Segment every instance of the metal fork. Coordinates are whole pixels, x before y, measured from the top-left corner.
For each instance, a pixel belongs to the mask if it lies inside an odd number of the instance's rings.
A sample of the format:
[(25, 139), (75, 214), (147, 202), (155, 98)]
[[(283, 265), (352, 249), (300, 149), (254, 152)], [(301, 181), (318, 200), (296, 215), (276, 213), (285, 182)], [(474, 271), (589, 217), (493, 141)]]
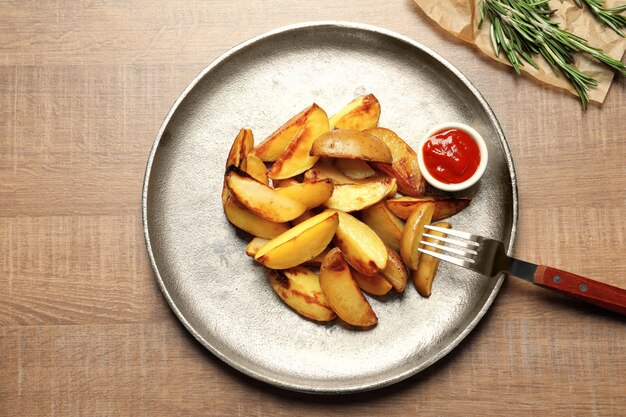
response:
[[(501, 242), (488, 238), (464, 232), (430, 225), (426, 225), (425, 229), (441, 232), (460, 239), (436, 236), (425, 232), (422, 236), (434, 239), (438, 243), (421, 240), (421, 244), (440, 251), (435, 251), (422, 248), (418, 248), (420, 252), (491, 277), (495, 277), (502, 272), (506, 272), (540, 286), (558, 291), (586, 302), (626, 315), (626, 290), (545, 265), (537, 265), (507, 256), (504, 246)], [(455, 246), (444, 246), (450, 244)]]

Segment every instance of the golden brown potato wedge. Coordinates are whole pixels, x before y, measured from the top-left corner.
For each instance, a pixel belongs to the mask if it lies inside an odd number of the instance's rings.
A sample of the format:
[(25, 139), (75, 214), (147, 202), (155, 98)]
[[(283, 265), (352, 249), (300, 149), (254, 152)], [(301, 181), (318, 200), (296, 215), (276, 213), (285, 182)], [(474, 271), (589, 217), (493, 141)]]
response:
[(222, 191), (221, 196), (223, 206), (225, 206), (229, 198), (231, 198), (231, 194), (226, 185), (226, 183), (225, 179), (224, 179)]
[(230, 222), (237, 227), (255, 236), (267, 239), (271, 239), (287, 231), (290, 226), (286, 223), (279, 223), (270, 221), (260, 217), (248, 210), (232, 197), (229, 197), (227, 201), (224, 205), (224, 210), (227, 217)]
[(277, 192), (282, 195), (293, 199), (302, 203), (309, 209), (317, 207), (326, 202), (333, 194), (334, 185), (330, 179), (326, 179), (324, 180), (320, 180), (293, 184), (286, 187), (276, 189)]
[(397, 179), (395, 183), (394, 182), (394, 187), (392, 187), (387, 196), (387, 198), (394, 198), (396, 195), (398, 191)]
[(389, 178), (360, 184), (337, 184), (334, 189), (332, 196), (324, 203), (327, 207), (347, 212), (351, 212), (364, 209), (373, 205), (379, 202), (386, 197), (393, 188), (396, 181), (394, 178)]
[(305, 123), (317, 106), (315, 103), (294, 116), (274, 132), (255, 147), (252, 152), (262, 160), (266, 162), (275, 162), (293, 139), (298, 131)]
[(390, 211), (387, 207), (384, 201), (382, 201), (362, 211), (361, 216), (361, 220), (374, 230), (387, 246), (395, 251), (400, 251), (400, 243), (404, 222)]
[(334, 248), (328, 253), (323, 262), (320, 269), (320, 277), (319, 281), (322, 290), (332, 308), (335, 312), (342, 320), (351, 325), (365, 327), (372, 326), (377, 323), (377, 318), (370, 305), (359, 288), (350, 271), (349, 267), (342, 256), (341, 252), (338, 248)]
[[(438, 268), (439, 263), (439, 259), (433, 257), (424, 253), (420, 253), (420, 258), (418, 268), (416, 271), (412, 271), (412, 277), (416, 288), (421, 296), (428, 297), (432, 294), (432, 284)], [(435, 226), (451, 229), (451, 224), (447, 222), (440, 222), (435, 224)], [(440, 237), (446, 237), (445, 233), (437, 231), (429, 230), (429, 234)], [(422, 245), (423, 248), (436, 252), (441, 252), (440, 249)], [(422, 240), (429, 242), (434, 243), (439, 241), (427, 237)]]
[(392, 164), (392, 154), (386, 144), (374, 136), (361, 131), (351, 130), (331, 130), (321, 135), (314, 141), (310, 150), (312, 155), (323, 157), (350, 159), (355, 159)]
[(418, 166), (417, 155), (413, 149), (393, 131), (383, 128), (366, 129), (366, 132), (376, 137), (385, 143), (392, 153), (393, 161), (391, 165), (375, 163), (376, 168), (396, 178), (398, 182), (398, 187), (401, 193), (411, 196), (417, 197), (424, 194), (426, 183)]
[(377, 173), (369, 166), (367, 162), (357, 159), (337, 159), (334, 163), (337, 168), (346, 176), (352, 179), (360, 180), (372, 177)]
[[(253, 147), (254, 143), (253, 135), (251, 130), (243, 128), (239, 132), (232, 144), (227, 158), (226, 167), (227, 168), (232, 165), (236, 166), (238, 168), (245, 169), (246, 165), (246, 158)], [(223, 188), (221, 198), (224, 206), (231, 194), (226, 185), (226, 181), (224, 180)]]
[(270, 282), (272, 287), (281, 299), (290, 307), (303, 316), (316, 321), (330, 321), (336, 317), (335, 313), (321, 289), (319, 277), (313, 271), (301, 266), (283, 270), (271, 271), (270, 276)]
[(357, 179), (351, 178), (342, 173), (334, 164), (334, 163), (328, 160), (319, 160), (312, 168), (305, 172), (304, 177), (304, 181), (313, 181), (323, 179), (331, 179), (335, 185), (342, 184), (362, 184), (384, 179), (393, 178), (388, 175), (383, 173), (376, 173), (374, 176), (362, 179)]
[(259, 182), (244, 172), (231, 165), (226, 176), (226, 183), (233, 196), (244, 206), (259, 216), (265, 219), (276, 222), (285, 222), (295, 219), (307, 210), (306, 205), (281, 194), (275, 190), (264, 184)]
[(441, 220), (456, 214), (466, 208), (470, 203), (471, 199), (467, 198), (428, 197), (398, 197), (386, 201), (386, 204), (392, 213), (402, 219), (407, 219), (414, 210), (420, 205), (430, 202), (434, 202), (435, 206), (432, 221), (436, 221)]
[(269, 181), (266, 173), (267, 169), (263, 161), (255, 155), (250, 152), (246, 157), (246, 166), (245, 171), (252, 177), (263, 184), (268, 185)]
[(344, 258), (354, 269), (366, 275), (374, 275), (386, 267), (388, 256), (387, 248), (378, 235), (367, 225), (349, 214), (340, 211), (336, 211), (339, 217), (339, 225), (336, 232), (335, 241), (336, 246), (340, 248)]
[(263, 246), (268, 242), (269, 242), (269, 239), (260, 238), (258, 237), (254, 237), (249, 243), (246, 247), (245, 251), (248, 256), (253, 257), (255, 256), (259, 249)]
[(381, 109), (380, 104), (373, 94), (363, 96), (359, 96), (330, 118), (330, 128), (342, 129), (361, 130), (376, 127), (379, 120)]
[(290, 178), (302, 173), (313, 166), (320, 157), (310, 155), (311, 148), (314, 141), (321, 135), (329, 130), (328, 118), (324, 110), (314, 104), (304, 123), (296, 133), (292, 141), (286, 147), (268, 171), (268, 177), (272, 179), (281, 179)]
[(439, 199), (435, 201), (435, 209), (432, 221), (438, 221), (452, 216), (458, 213), (470, 205), (471, 199), (467, 198), (449, 198), (447, 199)]
[(269, 241), (267, 244), (259, 249), (255, 256), (256, 260), (271, 269), (287, 269), (301, 264), (314, 258), (324, 250), (333, 237), (338, 227), (338, 215), (332, 211), (325, 211), (293, 227), (287, 231)]
[(277, 179), (272, 181), (273, 188), (278, 188), (285, 187), (296, 184), (299, 184), (300, 182), (293, 178), (286, 178), (288, 179), (283, 179), (281, 180)]
[(246, 160), (247, 156), (254, 147), (254, 138), (251, 130), (243, 128), (239, 132), (232, 145), (227, 158), (226, 167), (227, 168), (233, 165), (244, 170), (246, 166), (241, 164)]
[(299, 224), (315, 216), (315, 213), (311, 210), (306, 210), (302, 215), (291, 221), (292, 226), (298, 225)]
[(403, 261), (408, 268), (412, 270), (417, 270), (419, 262), (420, 253), (418, 250), (425, 225), (430, 224), (435, 205), (432, 201), (418, 206), (408, 219), (403, 230), (401, 242), (400, 253)]
[(405, 290), (408, 278), (408, 275), (406, 267), (403, 262), (400, 255), (396, 252), (388, 248), (388, 261), (386, 266), (380, 273), (393, 287), (398, 294)]
[(345, 175), (330, 161), (320, 160), (313, 167), (305, 172), (304, 177), (304, 181), (313, 181), (323, 179), (331, 179), (335, 185), (340, 184), (348, 184), (359, 182)]
[(314, 258), (310, 260), (304, 262), (302, 265), (319, 267), (323, 261), (323, 260), (326, 255), (326, 254), (332, 249), (328, 247), (325, 249), (318, 255)]
[(390, 282), (385, 278), (383, 277), (381, 273), (371, 276), (364, 275), (353, 269), (352, 274), (360, 289), (370, 294), (380, 296), (387, 294), (391, 290), (392, 286)]

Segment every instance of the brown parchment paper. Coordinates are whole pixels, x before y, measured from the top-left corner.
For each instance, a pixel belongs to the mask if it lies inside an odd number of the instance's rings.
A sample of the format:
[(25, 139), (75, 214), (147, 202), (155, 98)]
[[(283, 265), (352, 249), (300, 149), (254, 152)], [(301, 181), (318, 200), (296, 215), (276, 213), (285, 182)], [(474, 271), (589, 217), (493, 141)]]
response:
[[(510, 65), (502, 53), (497, 58), (493, 50), (489, 35), (489, 21), (485, 22), (480, 30), (476, 27), (480, 18), (479, 6), (481, 0), (415, 0), (418, 6), (432, 19), (443, 28), (457, 37), (478, 47), (482, 53), (496, 60)], [(601, 25), (588, 10), (579, 9), (575, 4), (567, 0), (562, 3), (558, 0), (551, 0), (550, 4), (552, 8), (557, 10), (553, 18), (562, 28), (586, 39), (591, 46), (599, 47), (608, 55), (616, 59), (621, 59), (626, 49), (626, 40), (607, 28)], [(599, 103), (604, 102), (615, 73), (602, 64), (583, 54), (578, 54), (575, 58), (575, 64), (578, 69), (598, 80), (598, 86), (589, 90), (589, 99)], [(521, 69), (538, 80), (566, 90), (576, 95), (575, 91), (566, 79), (559, 74), (554, 72), (544, 59), (538, 56), (536, 60), (540, 68), (536, 69), (527, 63)], [(614, 0), (607, 0), (606, 7), (613, 7), (619, 4)]]

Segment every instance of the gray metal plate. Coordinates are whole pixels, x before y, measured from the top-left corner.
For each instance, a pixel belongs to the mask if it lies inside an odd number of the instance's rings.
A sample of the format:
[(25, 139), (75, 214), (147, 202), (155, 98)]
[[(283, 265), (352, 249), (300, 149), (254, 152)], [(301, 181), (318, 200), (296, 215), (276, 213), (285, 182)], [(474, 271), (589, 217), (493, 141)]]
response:
[(470, 124), (486, 138), (490, 154), (489, 165), (472, 205), (451, 220), (455, 228), (503, 240), (511, 251), (517, 216), (517, 196), (514, 171), (508, 148), (496, 118), (480, 94), (458, 70), (430, 50), (405, 37), (389, 31), (360, 24), (328, 22), (292, 26), (261, 35), (230, 50), (205, 69), (182, 94), (163, 123), (149, 157), (143, 192), (144, 229), (149, 255), (161, 290), (174, 312), (190, 332), (217, 357), (250, 376), (286, 389), (319, 393), (345, 393), (372, 389), (395, 383), (424, 369), (448, 353), (468, 334), (489, 307), (503, 280), (486, 279), (452, 265), (441, 265), (430, 299), (421, 298), (410, 284), (404, 294), (368, 299), (379, 318), (378, 326), (368, 331), (355, 330), (338, 322), (326, 326), (302, 318), (281, 302), (268, 283), (266, 271), (243, 253), (249, 237), (229, 224), (223, 213), (220, 198), (225, 162), (230, 145), (241, 127), (251, 127), (258, 142), (296, 113), (315, 101), (331, 115), (357, 95), (374, 92), (382, 106), (380, 125), (394, 130), (412, 145), (432, 125), (450, 120)]

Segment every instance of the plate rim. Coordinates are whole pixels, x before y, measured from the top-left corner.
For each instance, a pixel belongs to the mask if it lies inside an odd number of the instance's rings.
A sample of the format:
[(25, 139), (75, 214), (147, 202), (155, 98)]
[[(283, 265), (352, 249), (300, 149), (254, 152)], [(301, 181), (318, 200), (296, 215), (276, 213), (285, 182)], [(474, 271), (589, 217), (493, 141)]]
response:
[(152, 269), (160, 289), (170, 308), (189, 333), (212, 354), (233, 368), (250, 377), (282, 389), (311, 394), (329, 395), (358, 393), (382, 388), (397, 383), (421, 372), (443, 358), (461, 343), (477, 325), (491, 306), (501, 287), (506, 274), (500, 274), (493, 289), (478, 312), (464, 329), (451, 341), (428, 360), (403, 372), (375, 383), (355, 384), (347, 384), (339, 388), (320, 388), (305, 384), (288, 383), (256, 371), (236, 362), (211, 344), (194, 329), (174, 302), (168, 291), (158, 268), (152, 247), (148, 224), (148, 201), (149, 183), (153, 162), (164, 132), (181, 103), (205, 76), (224, 61), (258, 42), (281, 34), (308, 29), (340, 28), (371, 32), (398, 40), (427, 54), (453, 73), (478, 100), (496, 131), (498, 139), (502, 148), (511, 179), (513, 204), (512, 211), (512, 220), (509, 243), (507, 247), (507, 254), (512, 255), (517, 229), (519, 209), (517, 179), (510, 149), (502, 128), (492, 109), (479, 91), (461, 71), (443, 57), (424, 45), (407, 36), (391, 30), (368, 24), (345, 21), (324, 20), (298, 23), (279, 27), (253, 37), (230, 48), (216, 58), (202, 70), (184, 89), (172, 105), (158, 130), (148, 156), (142, 189), (142, 220), (145, 243)]

